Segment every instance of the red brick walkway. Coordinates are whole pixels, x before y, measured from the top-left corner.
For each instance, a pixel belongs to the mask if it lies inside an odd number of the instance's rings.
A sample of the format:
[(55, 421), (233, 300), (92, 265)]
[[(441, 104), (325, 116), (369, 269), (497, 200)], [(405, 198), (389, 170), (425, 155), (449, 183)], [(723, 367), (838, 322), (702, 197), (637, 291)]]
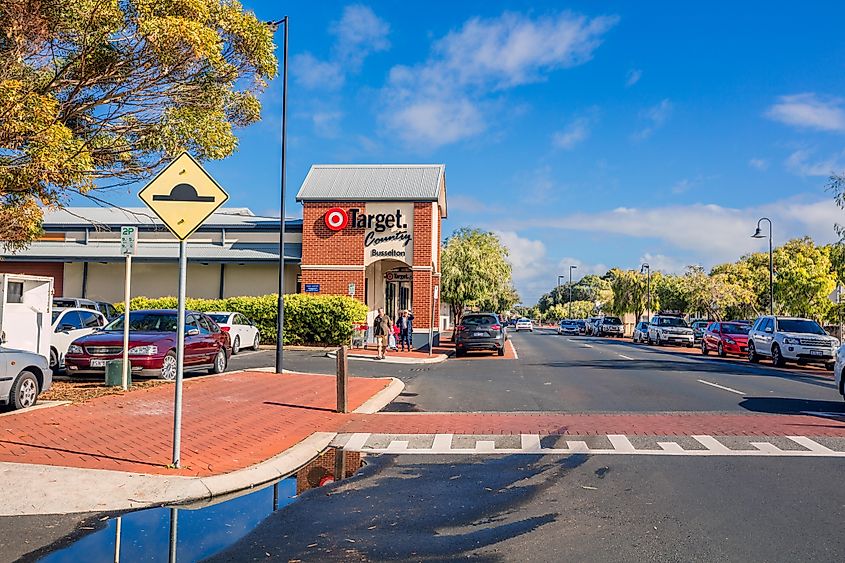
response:
[(824, 436), (845, 437), (845, 414), (835, 418), (805, 415), (708, 413), (685, 412), (681, 413), (621, 413), (615, 414), (515, 413), (379, 413), (371, 415), (352, 415), (352, 419), (342, 428), (342, 432), (354, 433), (409, 434), (436, 434), (505, 435), (517, 434), (592, 435), (619, 434), (631, 436), (679, 436), (702, 435), (725, 436)]
[[(269, 459), (318, 431), (336, 432), (351, 416), (335, 414), (336, 380), (331, 376), (300, 374), (279, 375), (263, 372), (239, 372), (201, 379), (186, 380), (183, 395), (182, 470), (167, 469), (172, 454), (173, 386), (165, 385), (128, 394), (105, 397), (80, 404), (37, 410), (0, 418), (0, 461), (141, 472), (146, 473), (205, 476), (230, 472)], [(350, 378), (349, 409), (355, 409), (390, 383), (388, 379)]]

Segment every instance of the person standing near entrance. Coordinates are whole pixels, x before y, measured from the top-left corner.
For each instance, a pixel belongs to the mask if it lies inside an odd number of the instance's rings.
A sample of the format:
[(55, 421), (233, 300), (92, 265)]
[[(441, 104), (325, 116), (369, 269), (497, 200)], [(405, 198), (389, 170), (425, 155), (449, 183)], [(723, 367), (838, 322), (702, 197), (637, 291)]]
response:
[(397, 320), (397, 325), (399, 329), (400, 351), (406, 351), (406, 344), (408, 352), (412, 351), (412, 335), (413, 329), (412, 324), (414, 317), (409, 310), (403, 310)]
[(374, 328), (373, 333), (376, 339), (378, 348), (378, 359), (384, 359), (389, 336), (392, 331), (392, 323), (390, 318), (385, 314), (383, 309), (379, 308), (377, 311), (377, 315), (374, 321)]

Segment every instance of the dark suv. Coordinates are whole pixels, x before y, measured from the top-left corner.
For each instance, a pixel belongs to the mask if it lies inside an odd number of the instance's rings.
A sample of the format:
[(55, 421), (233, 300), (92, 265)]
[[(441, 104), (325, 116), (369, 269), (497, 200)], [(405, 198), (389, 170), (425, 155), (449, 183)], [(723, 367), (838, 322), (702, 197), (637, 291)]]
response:
[(504, 356), (505, 334), (505, 328), (496, 314), (490, 313), (471, 313), (463, 316), (460, 325), (456, 327), (455, 339), (456, 357), (461, 357), (469, 350), (493, 350), (500, 356)]

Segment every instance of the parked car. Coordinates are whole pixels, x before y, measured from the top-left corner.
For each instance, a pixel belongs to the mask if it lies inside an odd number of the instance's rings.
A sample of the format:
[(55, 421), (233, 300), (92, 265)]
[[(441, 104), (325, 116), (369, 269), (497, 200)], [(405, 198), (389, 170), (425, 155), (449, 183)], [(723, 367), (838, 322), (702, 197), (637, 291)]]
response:
[(575, 321), (578, 327), (579, 332), (580, 336), (586, 334), (586, 322), (583, 320), (578, 320), (576, 321)]
[(622, 322), (618, 317), (607, 316), (597, 320), (595, 331), (598, 336), (622, 337), (624, 334), (624, 328)]
[(235, 312), (210, 312), (206, 314), (219, 325), (222, 330), (228, 332), (232, 345), (232, 354), (235, 355), (244, 347), (250, 347), (255, 350), (259, 350), (260, 340), (260, 332), (256, 325), (243, 314)]
[(533, 333), (534, 329), (533, 322), (529, 319), (525, 318), (521, 318), (516, 321), (515, 327), (515, 331), (518, 332), (521, 330), (528, 330)]
[(835, 380), (836, 388), (845, 400), (845, 346), (840, 346), (837, 351), (834, 372), (835, 370)]
[[(129, 313), (129, 357), (133, 374), (152, 375), (168, 380), (174, 379), (176, 375), (177, 312), (173, 310), (140, 310)], [(209, 373), (220, 373), (225, 371), (231, 352), (231, 343), (228, 333), (224, 332), (213, 320), (203, 313), (187, 312), (185, 324), (185, 370), (208, 369)], [(65, 360), (68, 374), (104, 374), (106, 361), (122, 358), (124, 318), (119, 316), (100, 331), (80, 338), (70, 345)]]
[(764, 316), (756, 320), (750, 331), (747, 351), (749, 361), (758, 362), (761, 357), (770, 357), (773, 364), (777, 367), (782, 367), (789, 361), (794, 361), (800, 364), (822, 364), (829, 370), (834, 370), (836, 350), (839, 345), (839, 340), (829, 335), (815, 320), (792, 317)]
[(748, 337), (751, 327), (745, 323), (737, 322), (714, 322), (709, 324), (701, 340), (700, 346), (703, 354), (706, 355), (711, 351), (715, 351), (720, 357), (724, 357), (729, 354), (738, 355), (743, 355), (747, 354), (748, 346)]
[(596, 325), (600, 319), (600, 317), (590, 317), (585, 322), (585, 333), (588, 335), (596, 335)]
[(667, 343), (671, 344), (684, 345), (688, 347), (694, 347), (694, 338), (693, 331), (684, 319), (680, 317), (668, 315), (655, 315), (651, 320), (648, 330), (648, 343), (660, 346)]
[(110, 303), (82, 298), (58, 297), (53, 297), (53, 308), (80, 308), (98, 311), (104, 315), (108, 320), (112, 320), (119, 314), (114, 306)]
[(68, 349), (72, 342), (79, 338), (103, 328), (107, 323), (106, 317), (101, 312), (82, 308), (70, 308), (68, 309), (53, 309), (52, 316), (52, 330), (49, 363), (49, 367), (54, 371), (64, 367), (65, 359)]
[(557, 333), (563, 335), (577, 335), (581, 332), (577, 321), (565, 319), (558, 322)]
[(464, 356), (467, 351), (478, 350), (493, 350), (500, 356), (504, 356), (505, 330), (497, 315), (490, 313), (471, 313), (464, 315), (461, 319), (461, 324), (456, 327), (455, 338), (456, 357)]
[(27, 408), (36, 404), (39, 394), (50, 389), (52, 382), (52, 372), (48, 365), (48, 361), (44, 356), (30, 352), (8, 348), (0, 346), (0, 404), (10, 405), (15, 409)]
[(647, 341), (648, 337), (648, 323), (644, 321), (640, 321), (634, 328), (632, 336), (633, 343), (642, 343)]
[(701, 341), (704, 334), (708, 327), (712, 322), (708, 320), (695, 320), (690, 323), (690, 327), (692, 328), (693, 332), (694, 341), (694, 345), (698, 345)]

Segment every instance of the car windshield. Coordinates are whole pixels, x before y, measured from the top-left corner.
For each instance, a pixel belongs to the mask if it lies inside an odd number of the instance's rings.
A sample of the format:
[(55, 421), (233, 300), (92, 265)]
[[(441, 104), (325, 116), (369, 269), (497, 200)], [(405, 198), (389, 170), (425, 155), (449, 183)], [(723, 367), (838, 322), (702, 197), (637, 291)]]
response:
[(749, 334), (750, 330), (750, 326), (745, 324), (735, 323), (721, 323), (722, 332), (728, 334), (745, 335)]
[(55, 323), (59, 316), (61, 315), (62, 311), (60, 310), (53, 310), (52, 315), (52, 323)]
[(658, 319), (658, 324), (661, 326), (677, 327), (681, 327), (688, 328), (689, 326), (685, 320), (681, 318), (675, 317), (663, 317)]
[(486, 326), (498, 323), (495, 317), (488, 315), (476, 315), (474, 316), (466, 316), (462, 319), (462, 323), (466, 326)]
[[(130, 331), (165, 332), (174, 332), (177, 328), (177, 314), (157, 312), (130, 312), (129, 327)], [(122, 331), (124, 327), (124, 318), (122, 315), (104, 327), (105, 331)]]
[(804, 333), (810, 334), (825, 335), (826, 333), (818, 323), (812, 320), (800, 319), (778, 319), (778, 330), (783, 332)]
[(617, 325), (622, 324), (620, 319), (616, 317), (604, 317), (604, 322), (608, 324), (612, 324)]
[(519, 323), (529, 323), (530, 321), (529, 319), (523, 318), (516, 321)]
[(230, 315), (226, 314), (208, 314), (208, 316), (218, 324), (223, 323), (227, 323)]

